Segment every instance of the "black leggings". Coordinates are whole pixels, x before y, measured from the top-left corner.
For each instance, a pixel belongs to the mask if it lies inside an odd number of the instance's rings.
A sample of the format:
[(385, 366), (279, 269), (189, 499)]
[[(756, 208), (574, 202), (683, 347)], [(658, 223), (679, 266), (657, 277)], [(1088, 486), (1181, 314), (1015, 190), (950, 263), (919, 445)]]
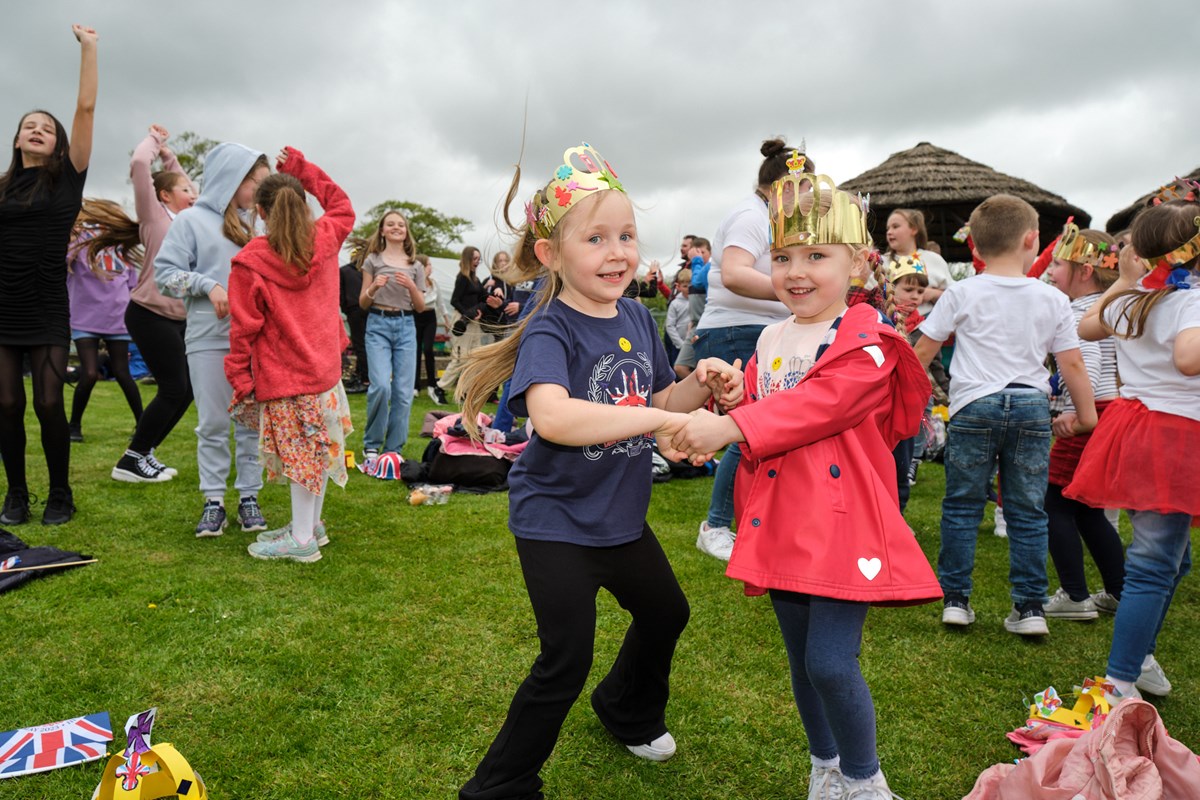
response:
[(1062, 487), (1049, 484), (1045, 498), (1044, 507), (1048, 517), (1048, 549), (1062, 586), (1073, 600), (1078, 602), (1089, 596), (1084, 570), (1082, 541), (1087, 547), (1100, 572), (1105, 591), (1118, 600), (1121, 596), (1124, 578), (1124, 549), (1118, 533), (1109, 522), (1103, 509), (1094, 508), (1062, 496)]
[(100, 379), (99, 348), (100, 338), (104, 338), (109, 358), (109, 366), (113, 376), (123, 392), (135, 419), (135, 425), (139, 420), (143, 410), (140, 392), (130, 373), (128, 342), (101, 337), (75, 339), (75, 346), (80, 362), (80, 377), (75, 386), (69, 427), (80, 428), (83, 416), (95, 384)]
[(425, 364), (427, 386), (437, 386), (436, 362), (434, 352), (434, 348), (437, 331), (437, 320), (436, 311), (432, 310), (415, 313), (414, 318), (418, 348), (418, 359), (414, 387), (420, 390), (420, 361), (423, 355)]
[(68, 351), (68, 347), (54, 345), (13, 346), (0, 344), (0, 455), (3, 459), (9, 490), (28, 490), (25, 465), (26, 435), (24, 421), (26, 402), (23, 375), (24, 356), (28, 354), (30, 359), (34, 408), (41, 427), (41, 438), (48, 471), (50, 488), (68, 488), (70, 442), (63, 393)]
[(184, 339), (186, 323), (164, 317), (131, 301), (127, 308), (125, 318), (126, 326), (137, 345), (157, 384), (157, 392), (140, 417), (130, 445), (131, 450), (143, 454), (160, 445), (173, 429), (191, 404), (193, 398), (188, 369)]

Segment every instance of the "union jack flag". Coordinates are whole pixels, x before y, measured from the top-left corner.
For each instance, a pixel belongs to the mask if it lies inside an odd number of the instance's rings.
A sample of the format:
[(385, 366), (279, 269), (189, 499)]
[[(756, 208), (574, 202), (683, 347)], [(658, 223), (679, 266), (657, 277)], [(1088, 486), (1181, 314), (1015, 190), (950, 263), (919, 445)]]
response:
[(0, 779), (41, 772), (100, 759), (106, 754), (106, 746), (113, 738), (108, 712), (99, 713), (45, 725), (0, 732)]

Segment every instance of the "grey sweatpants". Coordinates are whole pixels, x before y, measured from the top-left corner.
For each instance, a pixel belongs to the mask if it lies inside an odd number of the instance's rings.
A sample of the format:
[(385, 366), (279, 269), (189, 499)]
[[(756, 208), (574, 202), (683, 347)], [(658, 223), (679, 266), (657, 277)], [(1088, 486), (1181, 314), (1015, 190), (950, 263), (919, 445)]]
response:
[[(198, 415), (197, 436), (197, 457), (201, 492), (206, 496), (223, 496), (226, 490), (230, 467), (229, 427), (232, 419), (228, 410), (232, 399), (232, 389), (225, 376), (223, 361), (229, 350), (207, 350), (188, 354), (187, 358)], [(258, 449), (258, 433), (234, 421), (237, 470), (235, 486), (241, 496), (255, 494), (262, 488), (263, 482)]]

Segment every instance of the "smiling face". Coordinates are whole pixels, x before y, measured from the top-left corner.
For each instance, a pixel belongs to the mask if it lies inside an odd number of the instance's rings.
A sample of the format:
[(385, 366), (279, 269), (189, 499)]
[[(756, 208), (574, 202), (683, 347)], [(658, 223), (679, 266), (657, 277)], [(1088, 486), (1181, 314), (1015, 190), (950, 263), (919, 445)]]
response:
[(846, 309), (845, 297), (849, 287), (851, 271), (867, 257), (865, 251), (855, 252), (847, 245), (794, 246), (771, 250), (771, 281), (776, 294), (794, 315), (799, 323), (815, 323), (834, 319)]
[(590, 316), (609, 317), (614, 315), (617, 302), (637, 270), (639, 256), (636, 225), (631, 203), (623, 192), (601, 191), (577, 203), (560, 222), (561, 238), (555, 246), (548, 240), (539, 240), (534, 247), (538, 257), (549, 269), (558, 272), (563, 282), (560, 298), (571, 307)]
[(903, 214), (893, 213), (887, 220), (886, 237), (890, 251), (897, 253), (910, 254), (916, 250), (916, 239), (917, 231)]
[(44, 164), (53, 154), (58, 144), (58, 127), (52, 117), (42, 112), (31, 112), (21, 119), (14, 143), (14, 149), (19, 150), (26, 167)]
[(197, 197), (195, 190), (190, 180), (180, 175), (170, 188), (159, 192), (159, 199), (174, 215), (181, 211), (194, 205)]
[(1047, 268), (1046, 275), (1049, 282), (1073, 300), (1089, 292), (1084, 291), (1086, 282), (1080, 279), (1080, 273), (1071, 262), (1055, 257)]
[(396, 212), (388, 212), (380, 223), (380, 235), (384, 242), (395, 245), (402, 245), (408, 237), (408, 227), (406, 219), (400, 214)]

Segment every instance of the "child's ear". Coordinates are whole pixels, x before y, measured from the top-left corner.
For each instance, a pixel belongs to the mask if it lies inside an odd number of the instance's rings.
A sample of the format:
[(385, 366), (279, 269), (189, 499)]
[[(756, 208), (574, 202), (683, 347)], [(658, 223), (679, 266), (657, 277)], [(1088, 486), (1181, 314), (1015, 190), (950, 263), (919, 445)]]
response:
[(534, 244), (534, 252), (540, 263), (548, 268), (552, 268), (553, 256), (553, 249), (549, 239), (537, 239)]
[(1040, 233), (1037, 229), (1032, 229), (1026, 233), (1024, 241), (1024, 249), (1038, 249)]

